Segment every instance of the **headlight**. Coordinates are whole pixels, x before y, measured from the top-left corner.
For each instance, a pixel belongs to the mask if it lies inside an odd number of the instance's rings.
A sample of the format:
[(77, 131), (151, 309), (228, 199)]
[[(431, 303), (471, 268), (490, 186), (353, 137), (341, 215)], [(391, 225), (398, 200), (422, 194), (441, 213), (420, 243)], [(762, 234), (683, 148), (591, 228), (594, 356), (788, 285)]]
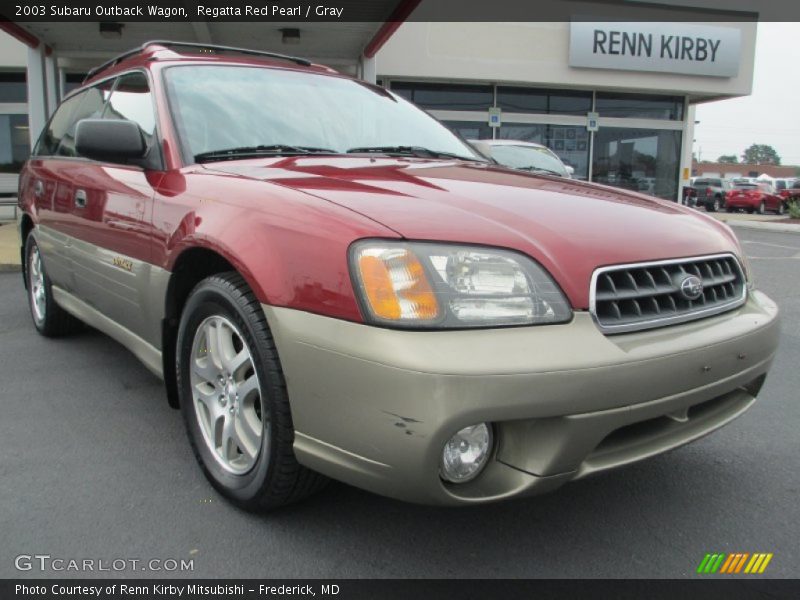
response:
[(422, 242), (415, 243), (377, 240), (364, 240), (353, 245), (350, 257), (354, 284), (367, 317), (376, 323), (409, 328), (461, 328), (561, 323), (571, 320), (572, 311), (564, 295), (543, 268), (531, 259), (518, 253), (501, 249)]

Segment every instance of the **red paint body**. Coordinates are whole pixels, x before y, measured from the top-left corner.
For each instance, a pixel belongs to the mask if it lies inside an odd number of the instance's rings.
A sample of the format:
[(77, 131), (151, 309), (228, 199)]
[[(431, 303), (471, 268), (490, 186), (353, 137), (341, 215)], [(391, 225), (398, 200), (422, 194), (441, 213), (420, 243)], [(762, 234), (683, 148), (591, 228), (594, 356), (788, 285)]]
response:
[(781, 195), (768, 192), (762, 189), (733, 189), (728, 191), (726, 198), (726, 206), (735, 209), (744, 209), (752, 212), (758, 209), (763, 201), (765, 210), (777, 211), (785, 200)]
[[(160, 71), (171, 64), (172, 52), (156, 47), (97, 75), (101, 79), (137, 66), (149, 71), (156, 100), (166, 171), (158, 172), (79, 159), (29, 161), (21, 175), (21, 208), (36, 221), (116, 252), (171, 270), (183, 251), (199, 246), (220, 253), (239, 270), (262, 302), (362, 322), (349, 274), (346, 252), (353, 241), (367, 237), (402, 238), (480, 244), (514, 249), (535, 258), (553, 275), (575, 309), (588, 308), (591, 272), (601, 265), (741, 251), (730, 229), (712, 218), (672, 203), (609, 187), (523, 173), (489, 165), (456, 161), (346, 156), (320, 156), (255, 159), (184, 165), (167, 106)], [(176, 62), (254, 64), (270, 68), (306, 70), (341, 77), (323, 66), (301, 67), (286, 62), (213, 56), (188, 58), (175, 54)], [(90, 194), (85, 210), (69, 206), (70, 190), (78, 184)], [(33, 182), (40, 177), (55, 181), (35, 200)], [(42, 173), (57, 166), (58, 173)]]

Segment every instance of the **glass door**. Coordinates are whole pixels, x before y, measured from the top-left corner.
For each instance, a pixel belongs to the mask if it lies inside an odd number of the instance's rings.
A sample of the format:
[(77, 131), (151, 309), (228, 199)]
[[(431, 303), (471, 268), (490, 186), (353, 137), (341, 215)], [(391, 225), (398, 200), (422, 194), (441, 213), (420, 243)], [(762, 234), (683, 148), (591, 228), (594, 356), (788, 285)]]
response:
[(588, 179), (589, 147), (589, 134), (584, 126), (559, 125), (520, 123), (503, 123), (498, 132), (498, 138), (538, 143), (546, 146), (558, 155), (564, 164), (574, 169), (573, 178), (584, 180)]
[(672, 200), (677, 197), (678, 176), (681, 146), (681, 131), (676, 130), (609, 127), (600, 127), (594, 138), (594, 144), (592, 177), (593, 181)]

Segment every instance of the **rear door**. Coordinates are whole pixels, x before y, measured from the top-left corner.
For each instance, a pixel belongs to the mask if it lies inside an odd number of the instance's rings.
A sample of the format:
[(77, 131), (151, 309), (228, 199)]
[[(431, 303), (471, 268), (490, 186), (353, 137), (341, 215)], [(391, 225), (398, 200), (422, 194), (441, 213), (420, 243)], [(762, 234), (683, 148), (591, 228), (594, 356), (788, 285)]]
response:
[[(75, 284), (80, 297), (102, 313), (135, 334), (152, 342), (152, 322), (148, 292), (151, 270), (151, 223), (154, 192), (152, 182), (160, 177), (160, 171), (136, 165), (126, 165), (103, 161), (85, 160), (73, 171), (74, 195), (72, 214), (77, 231), (73, 249)], [(147, 74), (137, 71), (117, 77), (101, 118), (132, 120), (141, 128), (151, 153), (158, 153), (154, 107)]]
[(72, 172), (76, 164), (74, 152), (70, 151), (75, 124), (82, 116), (102, 111), (103, 105), (93, 106), (91, 90), (84, 90), (68, 98), (59, 106), (40, 137), (28, 166), (30, 176), (26, 178), (22, 193), (31, 199), (38, 217), (37, 239), (49, 277), (55, 285), (70, 291), (74, 289), (72, 261), (72, 242), (77, 231), (72, 213), (73, 191)]

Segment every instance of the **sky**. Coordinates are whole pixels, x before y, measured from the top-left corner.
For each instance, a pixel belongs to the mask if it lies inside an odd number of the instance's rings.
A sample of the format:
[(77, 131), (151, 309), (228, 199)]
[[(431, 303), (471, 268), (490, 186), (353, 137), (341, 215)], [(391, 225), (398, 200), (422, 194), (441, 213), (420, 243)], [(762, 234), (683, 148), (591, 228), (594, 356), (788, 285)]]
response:
[(800, 165), (800, 80), (797, 69), (800, 62), (800, 23), (765, 23), (758, 23), (754, 77), (752, 95), (697, 105), (696, 117), (694, 152), (703, 160), (715, 161), (722, 154), (736, 154), (740, 160), (743, 150), (753, 143), (773, 145), (784, 164)]

